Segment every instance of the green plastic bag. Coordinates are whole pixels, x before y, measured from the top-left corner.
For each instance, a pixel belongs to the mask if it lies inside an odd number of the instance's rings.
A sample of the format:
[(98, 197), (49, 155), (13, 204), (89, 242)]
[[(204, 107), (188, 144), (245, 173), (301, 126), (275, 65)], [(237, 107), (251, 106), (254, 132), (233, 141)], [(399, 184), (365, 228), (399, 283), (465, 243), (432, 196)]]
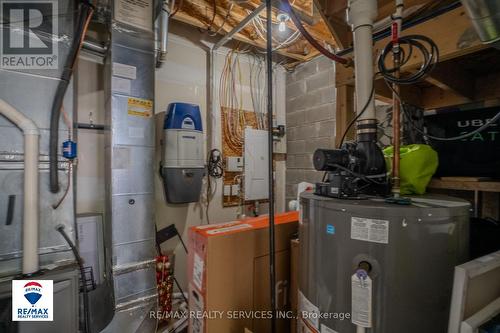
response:
[[(428, 145), (420, 144), (412, 144), (414, 145), (400, 146), (400, 190), (402, 195), (417, 194), (425, 194), (427, 186), (438, 167), (438, 153)], [(383, 151), (388, 169), (392, 172), (392, 159), (394, 150), (393, 146), (389, 146), (383, 150)]]

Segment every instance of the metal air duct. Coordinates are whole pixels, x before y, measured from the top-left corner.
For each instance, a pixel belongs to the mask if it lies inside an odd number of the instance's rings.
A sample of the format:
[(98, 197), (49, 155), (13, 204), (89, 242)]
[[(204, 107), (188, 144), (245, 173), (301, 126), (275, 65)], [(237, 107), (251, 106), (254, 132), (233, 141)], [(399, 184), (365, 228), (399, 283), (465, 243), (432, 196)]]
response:
[(106, 120), (107, 125), (105, 151), (107, 185), (106, 186), (106, 246), (111, 255), (114, 296), (114, 318), (103, 332), (154, 332), (157, 320), (149, 317), (149, 311), (156, 311), (157, 295), (155, 268), (154, 187), (154, 144), (155, 132), (153, 112), (155, 60), (155, 44), (153, 26), (153, 0), (134, 3), (123, 0), (114, 0), (111, 7), (112, 17), (109, 46), (105, 64)]
[(500, 3), (496, 0), (461, 0), (462, 3), (469, 17), (472, 21), (474, 27), (482, 42), (490, 44), (500, 41)]

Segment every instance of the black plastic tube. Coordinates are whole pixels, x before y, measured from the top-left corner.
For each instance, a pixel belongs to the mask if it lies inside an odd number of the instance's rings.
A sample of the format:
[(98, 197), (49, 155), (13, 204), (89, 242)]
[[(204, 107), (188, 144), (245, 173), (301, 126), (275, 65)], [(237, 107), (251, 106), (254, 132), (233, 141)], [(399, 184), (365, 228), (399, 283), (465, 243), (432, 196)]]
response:
[(268, 169), (269, 203), (269, 234), (270, 280), (270, 287), (271, 309), (272, 313), (271, 322), (271, 332), (275, 333), (277, 328), (276, 323), (277, 312), (276, 299), (276, 292), (275, 245), (274, 190), (273, 167), (273, 57), (272, 34), (272, 0), (266, 0), (267, 24), (266, 62), (267, 68), (267, 118), (268, 140)]
[(79, 267), (82, 281), (83, 296), (84, 308), (84, 333), (91, 333), (90, 323), (89, 300), (87, 288), (86, 283), (85, 272), (82, 259), (77, 248), (75, 246), (65, 231), (65, 225), (59, 224), (55, 228), (62, 236), (70, 247), (76, 260)]
[(61, 114), (61, 109), (63, 102), (73, 71), (73, 66), (76, 61), (85, 30), (86, 23), (93, 9), (89, 3), (85, 2), (80, 2), (77, 21), (75, 28), (76, 33), (75, 33), (70, 50), (65, 62), (61, 77), (56, 90), (51, 110), (50, 126), (49, 145), (49, 188), (52, 193), (58, 193), (60, 189), (58, 175), (59, 122)]

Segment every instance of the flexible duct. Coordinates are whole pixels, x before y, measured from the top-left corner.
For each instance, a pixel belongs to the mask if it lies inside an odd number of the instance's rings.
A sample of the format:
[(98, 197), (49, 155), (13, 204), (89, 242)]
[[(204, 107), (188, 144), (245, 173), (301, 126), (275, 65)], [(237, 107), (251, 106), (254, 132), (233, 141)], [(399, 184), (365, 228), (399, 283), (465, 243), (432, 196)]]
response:
[(38, 169), (39, 147), (39, 130), (34, 122), (0, 98), (0, 114), (6, 117), (23, 131), (24, 139), (24, 200), (23, 245), (23, 257), (22, 270), (23, 274), (31, 274), (39, 270), (38, 249), (38, 235), (39, 213), (39, 184)]

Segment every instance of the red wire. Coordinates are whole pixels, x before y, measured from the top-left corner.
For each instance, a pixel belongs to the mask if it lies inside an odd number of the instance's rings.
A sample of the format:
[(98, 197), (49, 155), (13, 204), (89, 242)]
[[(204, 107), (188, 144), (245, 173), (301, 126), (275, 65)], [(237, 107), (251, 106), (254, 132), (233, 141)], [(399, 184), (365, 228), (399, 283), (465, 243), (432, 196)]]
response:
[(332, 53), (325, 48), (309, 34), (302, 24), (300, 19), (299, 19), (294, 11), (291, 6), (288, 0), (283, 0), (282, 2), (284, 6), (286, 11), (289, 13), (290, 17), (297, 28), (308, 42), (315, 48), (324, 55), (332, 60), (345, 65), (351, 62), (347, 58), (343, 58), (336, 55)]

